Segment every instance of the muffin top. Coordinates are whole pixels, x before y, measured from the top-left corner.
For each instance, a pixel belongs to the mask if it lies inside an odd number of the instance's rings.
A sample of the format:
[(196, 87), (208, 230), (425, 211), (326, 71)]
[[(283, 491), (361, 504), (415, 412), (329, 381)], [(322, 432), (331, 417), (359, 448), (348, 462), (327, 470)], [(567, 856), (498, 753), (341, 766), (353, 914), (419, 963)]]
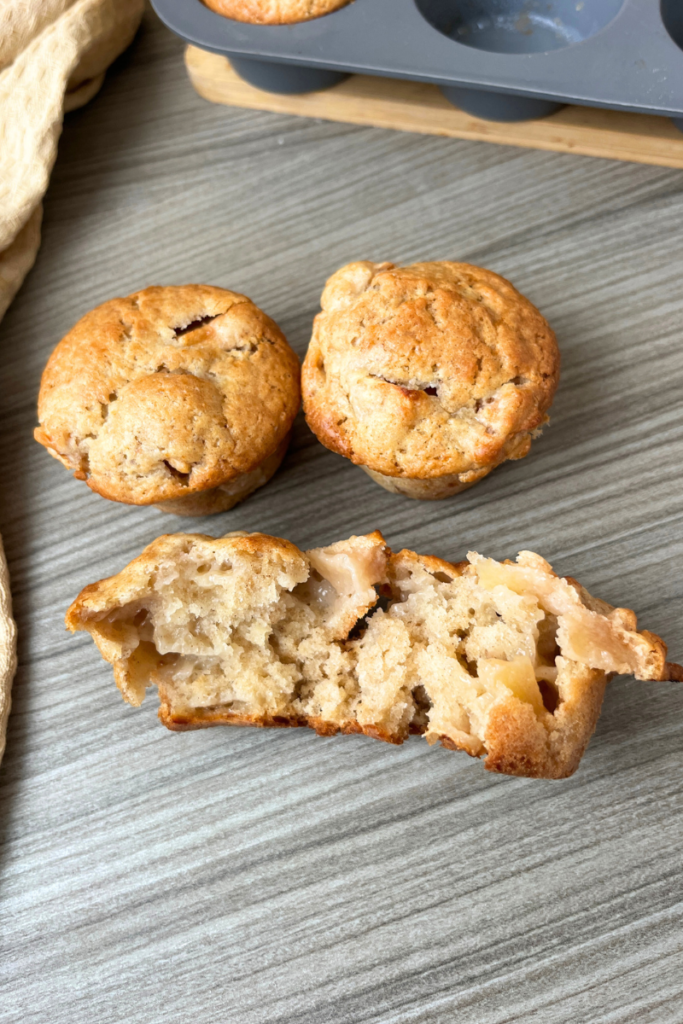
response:
[(354, 462), (391, 477), (429, 478), (459, 473), (463, 482), (474, 482), (507, 458), (522, 458), (529, 450), (532, 433), (544, 423), (558, 382), (560, 357), (554, 333), (539, 311), (505, 279), (488, 270), (466, 264), (445, 261), (414, 264), (404, 268), (362, 261), (344, 266), (327, 281), (303, 368), (302, 385), (307, 422), (324, 445)]
[(278, 448), (290, 429), (299, 406), (298, 359), (276, 324), (245, 296), (212, 286), (149, 287), (124, 298), (114, 298), (86, 314), (58, 344), (44, 370), (39, 394), (37, 440), (97, 493), (116, 501), (144, 505), (182, 497), (215, 487), (254, 469)]
[(235, 20), (257, 24), (286, 24), (310, 20), (322, 16), (347, 5), (351, 0), (203, 0), (207, 7), (222, 15)]

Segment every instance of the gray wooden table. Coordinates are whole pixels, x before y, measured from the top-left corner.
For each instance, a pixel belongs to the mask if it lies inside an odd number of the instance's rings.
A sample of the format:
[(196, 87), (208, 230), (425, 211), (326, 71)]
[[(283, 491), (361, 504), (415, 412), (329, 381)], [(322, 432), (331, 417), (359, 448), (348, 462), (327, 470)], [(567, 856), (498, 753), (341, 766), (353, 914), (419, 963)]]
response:
[[(117, 571), (161, 531), (262, 529), (310, 546), (380, 527), (391, 544), (458, 559), (471, 547), (501, 557), (531, 547), (609, 601), (637, 608), (642, 623), (669, 639), (672, 656), (683, 659), (683, 483), (683, 172), (358, 128), (211, 106), (193, 94), (182, 68), (182, 46), (151, 17), (92, 105), (68, 117), (46, 206), (44, 240), (35, 268), (0, 328), (2, 389), (1, 516), (20, 631), (20, 661), (5, 759), (0, 771), (0, 930), (0, 1020), (30, 1024), (291, 1024), (625, 1024), (683, 1022), (682, 744), (683, 687), (614, 680), (595, 736), (575, 778), (559, 783), (488, 776), (478, 762), (413, 740), (398, 749), (361, 737), (318, 738), (307, 731), (215, 730), (174, 736), (157, 723), (154, 697), (138, 711), (125, 706), (90, 640), (64, 633), (63, 611), (85, 583)], [(152, 283), (209, 282), (245, 291), (273, 316), (302, 354), (325, 276), (351, 258), (406, 261), (441, 257), (478, 262), (509, 276), (546, 314), (558, 332), (565, 364), (551, 424), (526, 461), (508, 464), (467, 494), (443, 503), (416, 503), (384, 493), (356, 468), (323, 449), (299, 419), (292, 452), (276, 479), (243, 506), (220, 516), (191, 523), (104, 501), (72, 478), (32, 440), (37, 388), (46, 356), (74, 321), (96, 303)]]

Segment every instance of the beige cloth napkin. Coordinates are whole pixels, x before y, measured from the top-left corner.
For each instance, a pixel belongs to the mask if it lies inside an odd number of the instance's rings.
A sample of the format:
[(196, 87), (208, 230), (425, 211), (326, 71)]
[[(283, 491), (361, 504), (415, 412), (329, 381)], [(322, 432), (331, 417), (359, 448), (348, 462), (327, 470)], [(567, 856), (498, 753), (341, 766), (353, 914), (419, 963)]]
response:
[[(86, 103), (101, 86), (107, 66), (130, 44), (143, 14), (144, 0), (0, 0), (0, 320), (35, 260), (40, 241), (42, 202), (56, 154), (64, 112)], [(4, 749), (11, 685), (15, 667), (15, 628), (12, 620), (7, 570), (0, 540), (0, 759)]]

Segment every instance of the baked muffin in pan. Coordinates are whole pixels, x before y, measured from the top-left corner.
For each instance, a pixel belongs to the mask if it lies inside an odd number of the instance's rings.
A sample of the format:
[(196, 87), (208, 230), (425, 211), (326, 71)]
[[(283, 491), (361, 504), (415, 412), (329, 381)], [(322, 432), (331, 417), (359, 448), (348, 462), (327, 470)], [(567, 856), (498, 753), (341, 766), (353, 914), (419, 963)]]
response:
[(314, 19), (330, 13), (347, 5), (351, 0), (204, 0), (205, 5), (215, 12), (232, 19), (255, 24), (290, 24)]

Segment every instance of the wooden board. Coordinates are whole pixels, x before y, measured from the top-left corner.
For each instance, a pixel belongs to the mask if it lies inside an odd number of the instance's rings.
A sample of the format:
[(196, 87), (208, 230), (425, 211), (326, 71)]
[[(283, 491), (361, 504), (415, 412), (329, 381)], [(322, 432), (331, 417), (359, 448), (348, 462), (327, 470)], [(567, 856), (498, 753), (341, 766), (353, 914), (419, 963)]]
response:
[(548, 118), (532, 122), (500, 123), (477, 119), (454, 107), (435, 86), (417, 82), (356, 75), (328, 90), (301, 95), (282, 95), (265, 92), (248, 84), (237, 75), (226, 58), (189, 45), (184, 58), (192, 84), (204, 98), (216, 103), (419, 133), (445, 136), (539, 149), (574, 153), (683, 169), (683, 133), (667, 118), (569, 105)]
[[(681, 1024), (683, 924), (683, 686), (613, 680), (598, 727), (576, 776), (558, 783), (491, 776), (476, 760), (413, 740), (395, 748), (364, 737), (319, 738), (306, 730), (219, 729), (172, 735), (159, 724), (152, 692), (139, 710), (126, 706), (89, 637), (65, 633), (63, 613), (83, 585), (117, 571), (163, 531), (265, 530), (307, 547), (380, 527), (390, 543), (457, 559), (471, 547), (502, 558), (529, 547), (606, 599), (634, 607), (644, 625), (667, 638), (673, 660), (683, 661), (683, 345), (683, 172), (675, 170), (338, 124), (205, 103), (187, 83), (181, 43), (148, 13), (140, 36), (90, 104), (67, 117), (46, 201), (42, 245), (34, 268), (0, 326), (0, 525), (10, 566), (20, 657), (5, 757), (0, 767), (0, 1021), (4, 1024)], [(147, 284), (205, 281), (247, 293), (278, 322), (300, 356), (305, 352), (325, 277), (351, 258), (407, 262), (441, 256), (482, 264), (507, 276), (544, 311), (558, 334), (564, 368), (550, 423), (526, 459), (505, 465), (459, 499), (421, 504), (383, 492), (359, 469), (323, 448), (298, 416), (291, 450), (274, 480), (233, 511), (196, 521), (107, 502), (74, 478), (33, 440), (40, 375), (53, 346), (87, 309)]]

